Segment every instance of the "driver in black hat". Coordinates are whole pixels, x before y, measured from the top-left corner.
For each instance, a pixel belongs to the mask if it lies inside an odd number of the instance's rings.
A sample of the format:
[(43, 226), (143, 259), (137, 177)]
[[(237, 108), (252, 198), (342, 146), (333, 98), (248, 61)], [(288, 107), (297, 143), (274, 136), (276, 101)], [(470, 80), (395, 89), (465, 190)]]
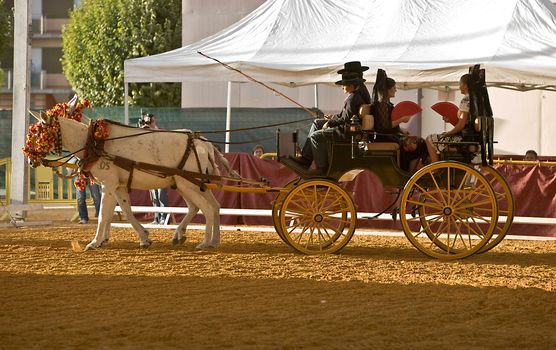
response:
[(321, 130), (316, 130), (310, 133), (305, 143), (301, 152), (302, 156), (298, 158), (293, 158), (296, 162), (306, 167), (310, 165), (313, 160), (315, 161), (316, 169), (311, 169), (307, 172), (312, 175), (325, 175), (328, 165), (328, 156), (327, 141), (335, 135), (340, 138), (345, 138), (345, 127), (351, 120), (354, 115), (358, 115), (360, 107), (364, 102), (363, 98), (358, 91), (359, 87), (365, 80), (360, 77), (359, 73), (346, 72), (342, 74), (342, 79), (334, 83), (337, 85), (342, 85), (344, 92), (349, 95), (345, 99), (341, 113), (333, 115), (323, 124)]
[(363, 72), (368, 70), (369, 67), (361, 65), (361, 62), (357, 61), (351, 61), (344, 64), (344, 68), (339, 70), (337, 73), (342, 74), (350, 72), (351, 73), (358, 73), (359, 78), (363, 79), (358, 88), (358, 91), (361, 95), (365, 104), (371, 104), (371, 97), (369, 92), (365, 84), (364, 85), (365, 80), (363, 78)]

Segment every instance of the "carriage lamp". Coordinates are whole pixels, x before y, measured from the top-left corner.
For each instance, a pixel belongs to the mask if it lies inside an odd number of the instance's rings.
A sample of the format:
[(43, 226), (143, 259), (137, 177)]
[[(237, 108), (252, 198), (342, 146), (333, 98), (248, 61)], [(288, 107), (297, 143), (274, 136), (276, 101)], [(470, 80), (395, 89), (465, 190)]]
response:
[(353, 133), (357, 133), (361, 131), (361, 126), (359, 122), (359, 119), (357, 115), (353, 115), (350, 121), (349, 128), (350, 132)]
[(351, 158), (355, 160), (357, 153), (358, 155), (358, 147), (359, 141), (361, 138), (361, 131), (362, 131), (358, 116), (357, 115), (353, 115), (350, 121), (349, 127), (349, 131), (351, 135)]

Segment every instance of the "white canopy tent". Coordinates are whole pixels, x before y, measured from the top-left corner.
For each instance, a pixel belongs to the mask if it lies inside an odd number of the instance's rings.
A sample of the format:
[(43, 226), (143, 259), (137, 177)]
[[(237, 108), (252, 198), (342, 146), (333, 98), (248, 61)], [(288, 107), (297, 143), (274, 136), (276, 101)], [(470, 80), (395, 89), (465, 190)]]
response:
[(388, 0), (268, 0), (245, 18), (216, 34), (191, 45), (157, 55), (126, 60), (124, 76), (126, 91), (126, 123), (128, 84), (138, 82), (171, 82), (220, 81), (237, 82), (248, 81), (245, 77), (199, 54), (198, 51), (224, 62), (258, 80), (292, 87), (321, 83), (331, 83), (338, 79), (336, 72), (346, 61), (357, 60), (372, 68), (364, 74), (368, 81), (374, 81), (375, 68), (382, 68), (395, 78), (400, 88), (442, 87), (455, 85), (462, 73), (470, 66), (478, 63), (487, 70), (488, 85), (520, 90), (541, 89), (556, 90), (556, 10), (548, 0)]
[(193, 44), (165, 53), (125, 61), (125, 82), (246, 81), (243, 77), (198, 54), (199, 51), (239, 69), (261, 81), (296, 86), (318, 83), (330, 83), (337, 80), (336, 70), (349, 60), (359, 60), (372, 68), (367, 75), (369, 81), (377, 67), (383, 68), (406, 88), (441, 86), (454, 83), (468, 66), (479, 63), (487, 70), (489, 84), (520, 89), (556, 89), (556, 10), (548, 0), (389, 0), (269, 0), (244, 19), (214, 35)]

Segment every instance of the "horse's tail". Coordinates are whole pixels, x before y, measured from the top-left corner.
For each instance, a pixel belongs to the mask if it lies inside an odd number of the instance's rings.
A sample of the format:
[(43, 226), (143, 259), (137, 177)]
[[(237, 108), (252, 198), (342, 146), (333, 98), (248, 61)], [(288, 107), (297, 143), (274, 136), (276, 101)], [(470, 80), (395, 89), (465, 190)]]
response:
[(236, 171), (232, 169), (228, 161), (219, 150), (215, 146), (211, 144), (213, 148), (214, 153), (224, 168), (227, 174), (231, 177), (240, 179), (242, 177)]

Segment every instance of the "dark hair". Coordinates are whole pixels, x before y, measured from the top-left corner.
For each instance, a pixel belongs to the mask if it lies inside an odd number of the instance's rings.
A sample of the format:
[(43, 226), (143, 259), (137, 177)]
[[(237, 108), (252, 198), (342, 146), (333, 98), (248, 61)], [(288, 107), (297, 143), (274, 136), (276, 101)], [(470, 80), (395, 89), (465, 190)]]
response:
[(396, 84), (395, 80), (391, 78), (387, 78), (386, 83), (386, 90), (384, 92), (388, 91), (390, 89), (396, 85)]
[(374, 102), (378, 102), (387, 98), (387, 94), (388, 90), (395, 86), (396, 84), (395, 80), (391, 78), (387, 77), (386, 73), (383, 69), (378, 69), (376, 78), (374, 86), (373, 85), (372, 100)]
[(471, 78), (471, 74), (465, 74), (460, 77), (460, 82), (464, 83), (468, 85)]
[(526, 153), (526, 155), (530, 154), (536, 157), (538, 156), (537, 152), (534, 150), (527, 150)]

